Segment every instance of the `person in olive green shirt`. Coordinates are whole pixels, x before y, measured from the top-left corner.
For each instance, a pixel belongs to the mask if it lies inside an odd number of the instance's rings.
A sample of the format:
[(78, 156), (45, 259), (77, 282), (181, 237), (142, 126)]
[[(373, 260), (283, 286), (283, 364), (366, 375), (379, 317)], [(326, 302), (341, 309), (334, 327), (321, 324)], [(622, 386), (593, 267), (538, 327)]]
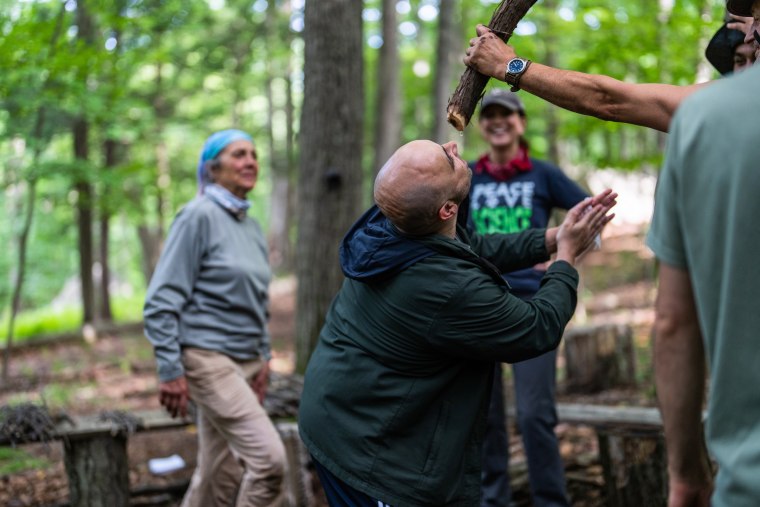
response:
[[(469, 192), (471, 172), (459, 156), (455, 142), (441, 145), (428, 141), (416, 141), (399, 148), (378, 174), (374, 194), (377, 205), (365, 213), (347, 234), (341, 246), (341, 264), (347, 279), (333, 302), (307, 369), (299, 413), (299, 433), (314, 459), (331, 506), (478, 506), (480, 499), (481, 446), (494, 361), (518, 362), (556, 348), (576, 305), (578, 274), (573, 265), (613, 215), (607, 215), (617, 196), (609, 190), (572, 208), (560, 228), (534, 229), (511, 235), (470, 236), (456, 224), (460, 205)], [(557, 255), (533, 300), (524, 302), (511, 294), (500, 270), (509, 271), (547, 260), (554, 251)]]
[[(760, 66), (756, 65), (742, 73), (716, 83), (688, 98), (675, 114), (664, 165), (659, 178), (653, 218), (647, 242), (660, 262), (655, 328), (655, 376), (667, 447), (671, 506), (754, 507), (760, 505), (760, 311), (760, 269), (757, 252), (760, 247), (760, 229), (756, 223), (760, 214), (760, 146), (756, 129), (760, 116)], [(705, 424), (708, 451), (718, 466), (713, 495), (713, 474), (702, 441), (702, 412), (704, 400), (705, 359), (709, 368), (708, 416)], [(755, 12), (760, 13), (760, 0), (755, 1)]]

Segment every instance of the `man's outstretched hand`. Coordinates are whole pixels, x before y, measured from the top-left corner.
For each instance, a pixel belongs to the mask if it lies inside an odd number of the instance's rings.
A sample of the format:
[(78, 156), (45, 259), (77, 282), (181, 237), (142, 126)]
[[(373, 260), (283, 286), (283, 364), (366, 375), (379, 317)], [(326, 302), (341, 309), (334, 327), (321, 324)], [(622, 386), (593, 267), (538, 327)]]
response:
[(563, 260), (575, 265), (576, 260), (592, 247), (595, 239), (601, 232), (606, 225), (616, 215), (607, 213), (617, 204), (616, 198), (618, 194), (608, 189), (592, 197), (585, 199), (569, 210), (563, 222), (558, 229), (556, 238), (557, 246), (557, 260)]

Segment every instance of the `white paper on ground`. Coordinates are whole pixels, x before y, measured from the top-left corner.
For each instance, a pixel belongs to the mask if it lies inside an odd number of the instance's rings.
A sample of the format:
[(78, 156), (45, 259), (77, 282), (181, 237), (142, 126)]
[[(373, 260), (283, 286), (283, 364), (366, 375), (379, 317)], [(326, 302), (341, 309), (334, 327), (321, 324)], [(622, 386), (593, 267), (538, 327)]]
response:
[(151, 473), (157, 475), (166, 474), (184, 468), (186, 464), (181, 456), (176, 454), (163, 458), (156, 458), (148, 460), (148, 468)]

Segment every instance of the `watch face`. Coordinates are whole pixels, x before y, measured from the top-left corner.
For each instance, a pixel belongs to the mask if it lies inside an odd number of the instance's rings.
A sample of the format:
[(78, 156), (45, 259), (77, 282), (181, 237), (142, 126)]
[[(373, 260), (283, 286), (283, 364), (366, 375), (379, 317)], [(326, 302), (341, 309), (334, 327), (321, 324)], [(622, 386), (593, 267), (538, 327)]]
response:
[(512, 59), (508, 64), (508, 73), (515, 74), (520, 72), (524, 69), (525, 63), (523, 60), (517, 59)]

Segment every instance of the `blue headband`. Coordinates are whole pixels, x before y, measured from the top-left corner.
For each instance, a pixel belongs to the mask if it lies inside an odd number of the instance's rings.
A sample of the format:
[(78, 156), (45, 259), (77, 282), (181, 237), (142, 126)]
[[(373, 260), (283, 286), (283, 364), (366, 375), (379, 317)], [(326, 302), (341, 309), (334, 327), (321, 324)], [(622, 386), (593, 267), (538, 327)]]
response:
[(228, 129), (213, 133), (207, 138), (202, 149), (199, 160), (197, 170), (197, 175), (199, 192), (203, 194), (203, 189), (208, 183), (208, 177), (206, 173), (206, 162), (215, 158), (226, 146), (235, 141), (242, 140), (253, 142), (252, 136), (240, 130), (234, 129)]

